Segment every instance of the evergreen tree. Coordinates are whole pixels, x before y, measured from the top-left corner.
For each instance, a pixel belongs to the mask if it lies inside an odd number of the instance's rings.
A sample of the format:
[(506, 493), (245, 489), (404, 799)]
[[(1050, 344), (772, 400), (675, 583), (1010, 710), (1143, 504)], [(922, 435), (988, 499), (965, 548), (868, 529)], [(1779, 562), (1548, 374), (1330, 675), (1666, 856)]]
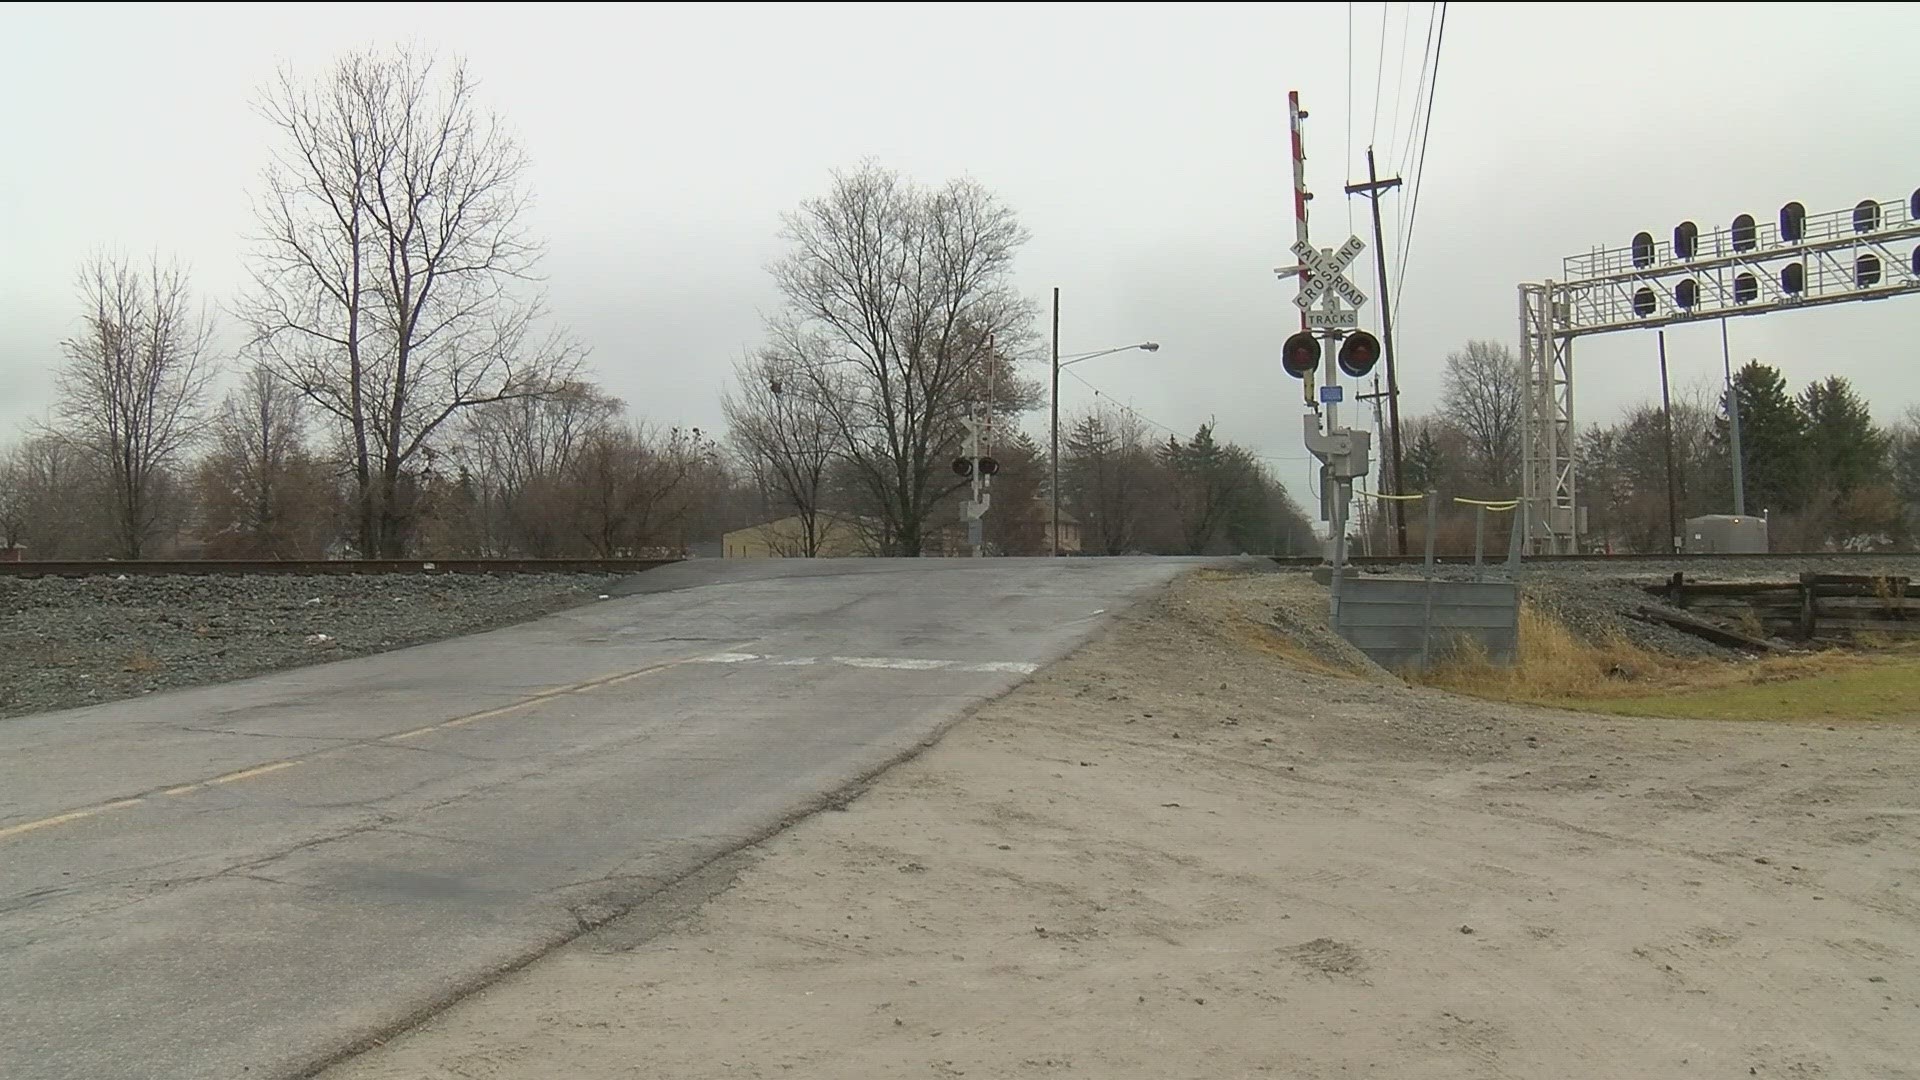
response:
[(1887, 481), (1890, 477), (1888, 454), (1890, 440), (1888, 434), (1874, 425), (1868, 406), (1843, 376), (1832, 376), (1809, 385), (1798, 400), (1805, 421), (1807, 461), (1812, 486), (1846, 497), (1862, 488)]
[(1185, 552), (1192, 554), (1208, 554), (1227, 541), (1227, 523), (1254, 510), (1260, 495), (1260, 468), (1249, 452), (1234, 444), (1217, 442), (1210, 423), (1201, 425), (1186, 444), (1171, 436), (1160, 452), (1161, 465), (1170, 473), (1172, 502)]
[(1153, 483), (1154, 461), (1137, 427), (1125, 413), (1098, 410), (1073, 421), (1063, 439), (1061, 467), (1062, 510), (1078, 522), (1082, 553), (1093, 555), (1123, 555), (1135, 548)]
[(1444, 467), (1441, 448), (1435, 438), (1430, 424), (1422, 423), (1407, 444), (1403, 454), (1403, 490), (1410, 493), (1424, 492), (1437, 486)]
[(993, 451), (1000, 467), (991, 487), (991, 509), (984, 521), (984, 538), (995, 554), (1022, 556), (1046, 555), (1050, 549), (1050, 512), (1043, 496), (1048, 465), (1047, 455), (1033, 438), (1024, 432), (1019, 432)]
[(1255, 484), (1248, 496), (1225, 521), (1222, 531), (1224, 541), (1230, 551), (1253, 554), (1298, 555), (1313, 553), (1317, 545), (1311, 525), (1284, 486), (1266, 467), (1255, 464)]
[[(1752, 360), (1733, 375), (1733, 383), (1740, 410), (1746, 505), (1754, 514), (1769, 510), (1779, 513), (1796, 509), (1804, 504), (1807, 445), (1805, 416), (1788, 391), (1786, 381), (1777, 368)], [(1724, 453), (1731, 441), (1724, 394), (1713, 434)]]

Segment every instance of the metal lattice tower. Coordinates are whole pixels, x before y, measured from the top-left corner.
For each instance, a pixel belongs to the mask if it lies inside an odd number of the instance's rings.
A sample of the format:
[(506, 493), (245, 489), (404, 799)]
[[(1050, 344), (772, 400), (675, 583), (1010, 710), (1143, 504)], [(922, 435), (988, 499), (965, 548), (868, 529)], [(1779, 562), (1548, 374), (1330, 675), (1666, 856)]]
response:
[(1551, 283), (1524, 284), (1519, 287), (1521, 356), (1525, 377), (1522, 432), (1522, 533), (1532, 553), (1569, 554), (1577, 552), (1575, 437), (1572, 397), (1572, 339), (1566, 326), (1567, 306), (1562, 298), (1565, 288)]
[(1642, 232), (1626, 247), (1598, 249), (1563, 260), (1563, 280), (1519, 286), (1521, 345), (1526, 387), (1522, 429), (1523, 536), (1531, 553), (1575, 553), (1580, 523), (1575, 494), (1576, 463), (1572, 401), (1572, 341), (1577, 336), (1920, 294), (1920, 189), (1904, 200), (1864, 200), (1849, 209), (1810, 214), (1797, 202), (1782, 207), (1776, 222), (1741, 214), (1728, 226), (1702, 231), (1693, 222), (1682, 222), (1669, 241)]

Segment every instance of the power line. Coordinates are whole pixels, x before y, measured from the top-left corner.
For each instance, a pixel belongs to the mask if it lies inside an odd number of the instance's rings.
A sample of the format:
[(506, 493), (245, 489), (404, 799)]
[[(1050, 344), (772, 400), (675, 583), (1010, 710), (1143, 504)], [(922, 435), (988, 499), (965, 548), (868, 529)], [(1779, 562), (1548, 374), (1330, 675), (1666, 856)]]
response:
[[(1444, 44), (1444, 34), (1448, 5), (1444, 0), (1441, 4), (1432, 64), (1432, 76), (1428, 88), (1426, 111), (1413, 183), (1413, 191), (1405, 235), (1401, 247), (1397, 279), (1403, 282), (1406, 270), (1424, 176), (1424, 163), (1429, 142), (1434, 98), (1437, 87), (1440, 59)], [(1404, 298), (1404, 290), (1399, 294)]]
[(1119, 401), (1090, 382), (1077, 372), (1063, 369), (1063, 373), (1067, 374), (1094, 392), (1097, 399), (1103, 398), (1113, 406), (1142, 422), (1167, 432), (1178, 438), (1184, 437), (1179, 430), (1150, 418)]
[[(1347, 63), (1346, 86), (1346, 148), (1343, 163), (1343, 175), (1351, 169), (1353, 158), (1353, 130), (1354, 126), (1353, 103), (1354, 62), (1353, 41), (1354, 3), (1350, 0), (1347, 4), (1347, 20), (1346, 59)], [(1351, 200), (1347, 200), (1350, 235), (1354, 229), (1354, 213)]]
[(1378, 125), (1380, 111), (1382, 79), (1384, 71), (1384, 54), (1387, 32), (1387, 13), (1388, 3), (1382, 2), (1382, 8), (1378, 52), (1376, 63), (1376, 85), (1374, 91), (1373, 113), (1370, 133), (1369, 144), (1377, 143)]
[(1415, 110), (1411, 116), (1409, 125), (1405, 132), (1405, 142), (1400, 141), (1402, 133), (1396, 126), (1389, 147), (1394, 166), (1403, 172), (1409, 163), (1422, 115), (1421, 107), (1426, 90), (1438, 4), (1430, 2), (1427, 23), (1423, 37), (1422, 62), (1412, 99), (1415, 104)]
[[(1180, 430), (1155, 420), (1120, 402), (1111, 395), (1090, 382), (1077, 372), (1065, 371), (1072, 377), (1094, 392), (1097, 397), (1146, 424), (1159, 429), (1179, 438), (1186, 438)], [(1306, 453), (1287, 455), (1255, 452), (1248, 449), (1249, 456), (1264, 460), (1296, 462), (1316, 460)]]
[[(1430, 2), (1422, 54), (1422, 66), (1417, 80), (1414, 98), (1416, 105), (1407, 130), (1405, 145), (1399, 147), (1395, 160), (1394, 171), (1396, 175), (1407, 175), (1423, 113), (1432, 51), (1438, 3)], [(1396, 248), (1404, 235), (1406, 220), (1406, 200), (1399, 200), (1397, 209)], [(1397, 132), (1395, 144), (1389, 144), (1390, 155), (1394, 155), (1394, 147), (1397, 141)]]
[[(1410, 28), (1410, 5), (1403, 4), (1402, 35), (1396, 69), (1395, 106), (1389, 126), (1389, 156), (1398, 137), (1398, 120), (1404, 95), (1405, 54)], [(1416, 103), (1418, 91), (1416, 86)]]
[[(1415, 106), (1406, 134), (1405, 145), (1399, 145), (1397, 140), (1389, 146), (1390, 155), (1395, 158), (1394, 171), (1397, 176), (1408, 177), (1424, 114), (1438, 3), (1430, 2), (1422, 53), (1422, 66), (1416, 83)], [(1398, 252), (1404, 245), (1408, 221), (1408, 199), (1396, 199), (1394, 218), (1394, 249)], [(1393, 283), (1397, 289), (1401, 282), (1397, 279)]]

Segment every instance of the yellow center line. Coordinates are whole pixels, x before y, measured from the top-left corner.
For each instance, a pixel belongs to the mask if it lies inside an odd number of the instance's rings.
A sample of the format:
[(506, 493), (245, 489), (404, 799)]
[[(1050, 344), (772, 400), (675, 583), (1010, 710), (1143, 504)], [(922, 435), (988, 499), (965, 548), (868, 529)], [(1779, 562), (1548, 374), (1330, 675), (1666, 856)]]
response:
[[(702, 657), (685, 657), (634, 670), (616, 673), (540, 692), (517, 702), (380, 738), (376, 742), (400, 741), (512, 713), (555, 698), (618, 684), (699, 661)], [(145, 797), (132, 797), (0, 828), (0, 840), (92, 817), (110, 811), (141, 804)], [(281, 771), (305, 763), (307, 758), (276, 761), (225, 774), (211, 779), (163, 789), (157, 794), (168, 797), (187, 795), (211, 786), (233, 783)], [(737, 651), (753, 643), (749, 641), (731, 647), (723, 652)]]
[(133, 798), (111, 802), (95, 807), (73, 811), (0, 829), (0, 840), (45, 828), (85, 819), (104, 812), (137, 804), (145, 800), (139, 798)]
[[(413, 738), (435, 731), (455, 728), (483, 720), (500, 717), (555, 698), (581, 693), (623, 683), (649, 675), (700, 661), (704, 657), (683, 657), (630, 671), (615, 673), (580, 682), (543, 691), (513, 703), (481, 712), (454, 718), (441, 723), (384, 737), (381, 741), (393, 741)], [(748, 641), (731, 647), (727, 651), (736, 651), (753, 642)]]
[(5, 828), (0, 830), (0, 840), (36, 830), (90, 817), (99, 812), (98, 808), (70, 812)]
[(231, 783), (283, 770), (303, 763), (303, 759), (292, 759), (271, 763), (227, 774), (205, 782), (210, 785)]

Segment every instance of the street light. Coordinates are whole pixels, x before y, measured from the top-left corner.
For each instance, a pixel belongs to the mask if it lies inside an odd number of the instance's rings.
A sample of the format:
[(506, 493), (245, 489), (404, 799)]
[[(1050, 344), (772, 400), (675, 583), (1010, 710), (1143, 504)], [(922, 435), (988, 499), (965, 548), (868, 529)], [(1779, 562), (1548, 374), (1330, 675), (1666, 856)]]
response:
[(1156, 342), (1150, 341), (1089, 352), (1062, 359), (1059, 352), (1059, 288), (1054, 288), (1053, 293), (1051, 407), (1050, 437), (1051, 483), (1051, 555), (1058, 558), (1061, 554), (1059, 451), (1059, 381), (1061, 369), (1083, 361), (1136, 349), (1154, 353), (1161, 346)]

